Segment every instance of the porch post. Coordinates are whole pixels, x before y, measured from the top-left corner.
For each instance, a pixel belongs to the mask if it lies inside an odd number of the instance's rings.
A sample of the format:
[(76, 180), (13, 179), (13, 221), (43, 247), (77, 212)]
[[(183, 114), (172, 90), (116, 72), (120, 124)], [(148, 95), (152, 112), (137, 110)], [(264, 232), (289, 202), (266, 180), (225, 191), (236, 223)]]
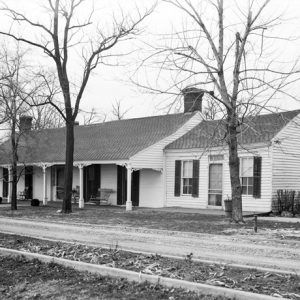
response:
[(10, 203), (11, 203), (12, 197), (12, 166), (8, 166), (8, 191), (7, 202)]
[(47, 205), (47, 175), (46, 173), (47, 165), (42, 165), (43, 175), (43, 204), (44, 206)]
[(79, 173), (80, 187), (80, 191), (79, 204), (79, 208), (84, 208), (84, 204), (83, 187), (84, 183), (83, 176), (83, 164), (80, 164), (78, 165), (79, 169)]
[(127, 168), (127, 196), (126, 207), (126, 211), (132, 211), (132, 207), (131, 194), (131, 189), (132, 175), (132, 171), (133, 171), (131, 167), (131, 166), (128, 165)]

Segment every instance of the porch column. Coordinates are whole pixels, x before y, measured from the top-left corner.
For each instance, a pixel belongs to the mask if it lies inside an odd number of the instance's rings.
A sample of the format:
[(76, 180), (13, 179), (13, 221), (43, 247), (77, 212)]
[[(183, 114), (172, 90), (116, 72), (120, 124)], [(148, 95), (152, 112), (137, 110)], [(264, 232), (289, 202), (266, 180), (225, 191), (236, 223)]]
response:
[(84, 165), (83, 164), (79, 164), (81, 165), (78, 165), (79, 169), (79, 173), (80, 187), (79, 204), (79, 208), (84, 208), (84, 200), (83, 191), (84, 187), (83, 189), (84, 182), (83, 173), (83, 169)]
[(43, 175), (43, 204), (44, 206), (47, 205), (47, 172), (46, 174), (47, 165), (42, 165)]
[(131, 189), (132, 175), (132, 171), (133, 171), (131, 167), (132, 166), (127, 166), (127, 196), (126, 207), (126, 211), (132, 211), (132, 207), (131, 194)]
[(10, 203), (11, 203), (12, 197), (12, 180), (13, 182), (12, 173), (12, 166), (8, 166), (8, 191), (7, 202)]

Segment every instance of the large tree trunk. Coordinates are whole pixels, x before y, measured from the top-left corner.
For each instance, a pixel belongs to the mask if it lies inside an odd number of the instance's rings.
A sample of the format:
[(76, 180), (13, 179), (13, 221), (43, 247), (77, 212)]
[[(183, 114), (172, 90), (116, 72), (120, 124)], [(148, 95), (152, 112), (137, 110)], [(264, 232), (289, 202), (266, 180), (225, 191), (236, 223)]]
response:
[[(235, 124), (229, 124), (228, 128), (229, 138), (228, 142), (229, 148), (229, 163), (230, 175), (232, 195), (232, 208), (233, 206), (232, 215), (232, 219), (236, 222), (243, 222), (242, 207), (242, 192), (240, 183), (239, 168), (238, 146), (237, 139), (237, 128)], [(234, 123), (236, 122), (231, 122)]]
[(64, 184), (64, 195), (62, 211), (64, 213), (71, 213), (72, 211), (72, 204), (71, 202), (72, 198), (72, 194), (73, 172), (73, 167), (74, 145), (74, 122), (72, 121), (67, 121), (66, 124), (66, 158), (65, 163)]

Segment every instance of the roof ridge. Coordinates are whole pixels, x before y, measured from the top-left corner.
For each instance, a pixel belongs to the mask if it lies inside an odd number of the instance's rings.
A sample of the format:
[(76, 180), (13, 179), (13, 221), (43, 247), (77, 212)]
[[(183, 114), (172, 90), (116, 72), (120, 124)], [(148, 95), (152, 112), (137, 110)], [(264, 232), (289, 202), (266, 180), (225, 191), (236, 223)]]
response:
[[(191, 113), (182, 113), (166, 114), (150, 116), (148, 116), (133, 118), (118, 120), (113, 120), (105, 122), (102, 122), (84, 125), (75, 125), (74, 128), (80, 127), (81, 128), (93, 127), (100, 126), (107, 124), (122, 122), (126, 122), (134, 120), (140, 120), (157, 118), (162, 117), (160, 118), (171, 117), (189, 115), (191, 116), (195, 114), (195, 112), (193, 112)], [(67, 127), (64, 126), (62, 127), (50, 128), (38, 129), (30, 130), (33, 132), (38, 132), (46, 130), (48, 131), (53, 130), (61, 130)]]

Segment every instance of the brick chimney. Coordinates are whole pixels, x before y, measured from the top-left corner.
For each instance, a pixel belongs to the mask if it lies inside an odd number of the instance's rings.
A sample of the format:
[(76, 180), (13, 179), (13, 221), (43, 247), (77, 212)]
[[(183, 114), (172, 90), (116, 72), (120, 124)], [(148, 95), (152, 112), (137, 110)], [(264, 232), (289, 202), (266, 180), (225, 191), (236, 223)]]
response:
[(197, 111), (202, 111), (202, 98), (204, 94), (204, 91), (200, 89), (193, 87), (188, 87), (186, 88), (185, 88), (181, 91), (184, 97), (184, 113), (192, 112)]
[(24, 115), (19, 117), (19, 121), (20, 125), (19, 123), (20, 132), (30, 131), (32, 128), (32, 119), (34, 119), (30, 116), (29, 116)]

